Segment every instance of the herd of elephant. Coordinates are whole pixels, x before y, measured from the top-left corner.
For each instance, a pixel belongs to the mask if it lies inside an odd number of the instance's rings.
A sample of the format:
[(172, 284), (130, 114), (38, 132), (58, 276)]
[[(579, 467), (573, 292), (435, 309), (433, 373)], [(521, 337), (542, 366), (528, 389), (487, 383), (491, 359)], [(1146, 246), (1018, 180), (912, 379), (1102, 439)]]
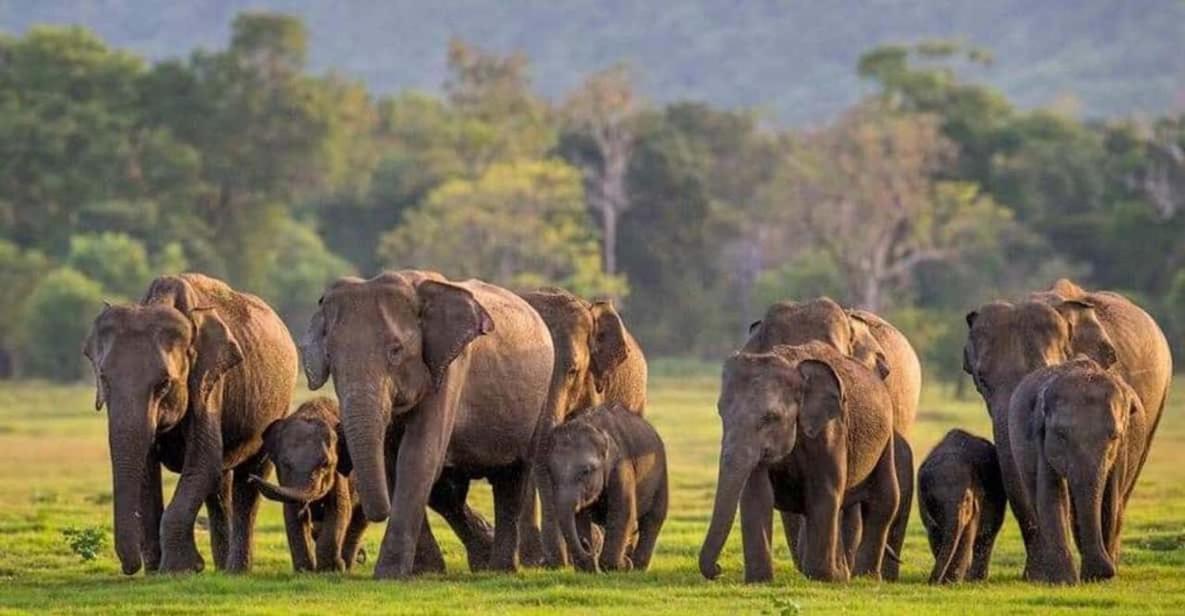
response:
[[(370, 522), (388, 521), (375, 564), (375, 578), (397, 578), (444, 570), (444, 558), (426, 518), (429, 507), (443, 518), (463, 543), (471, 570), (515, 571), (520, 565), (573, 566), (582, 571), (645, 570), (668, 509), (667, 459), (662, 440), (646, 419), (646, 358), (610, 302), (590, 302), (557, 288), (519, 294), (476, 280), (454, 282), (429, 271), (398, 271), (369, 278), (343, 277), (327, 287), (298, 346), (309, 388), (318, 390), (332, 377), (337, 400), (317, 397), (289, 410), (297, 375), (298, 350), (283, 322), (261, 299), (199, 274), (159, 277), (139, 303), (103, 307), (82, 347), (96, 374), (96, 410), (108, 405), (116, 551), (124, 572), (198, 572), (206, 566), (195, 544), (194, 523), (205, 504), (214, 565), (226, 571), (249, 571), (259, 495), (281, 502), (293, 566), (297, 571), (345, 571), (357, 561), (361, 535)], [(1026, 549), (1025, 578), (1055, 584), (1114, 577), (1123, 515), (1164, 406), (1173, 368), (1165, 336), (1146, 312), (1116, 293), (1086, 291), (1063, 279), (1018, 303), (995, 301), (969, 313), (964, 362), (992, 417), (994, 443), (954, 429), (930, 453), (917, 471), (918, 503), (935, 559), (932, 583), (983, 579), (1008, 504), (1018, 521)], [(715, 503), (698, 564), (710, 580), (739, 508), (746, 582), (772, 577), (773, 513), (779, 511), (793, 562), (807, 578), (841, 582), (858, 575), (896, 581), (915, 487), (911, 434), (921, 390), (921, 364), (907, 339), (885, 319), (821, 299), (777, 302), (751, 328), (743, 348), (725, 361), (718, 407), (723, 427)], [(470, 481), (485, 478), (493, 487), (494, 525), (466, 504)], [(171, 501), (164, 506), (161, 466), (181, 475)], [(1071, 535), (1081, 555), (1081, 574), (1069, 549)]]

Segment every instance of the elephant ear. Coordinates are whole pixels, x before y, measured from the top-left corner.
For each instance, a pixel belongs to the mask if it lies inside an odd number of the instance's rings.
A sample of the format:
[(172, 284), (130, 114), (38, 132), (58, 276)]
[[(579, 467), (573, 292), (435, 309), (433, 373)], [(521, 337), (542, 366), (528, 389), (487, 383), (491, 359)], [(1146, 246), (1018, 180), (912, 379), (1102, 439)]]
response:
[(607, 384), (609, 375), (627, 359), (629, 353), (624, 325), (618, 313), (610, 301), (596, 302), (592, 308), (594, 327), (591, 352), (591, 369), (598, 393), (603, 392)]
[(106, 391), (100, 371), (101, 360), (105, 351), (100, 348), (97, 332), (99, 322), (110, 307), (110, 303), (104, 302), (104, 309), (95, 320), (82, 346), (82, 353), (91, 364), (95, 381), (95, 393), (94, 406), (96, 411), (100, 411), (106, 403)]
[(801, 362), (798, 367), (799, 374), (803, 379), (803, 393), (799, 419), (804, 435), (809, 438), (814, 438), (825, 429), (827, 423), (842, 416), (846, 402), (846, 394), (841, 380), (832, 365), (824, 361), (813, 359), (808, 359)]
[(194, 325), (195, 334), (192, 345), (193, 358), (189, 378), (191, 392), (196, 391), (198, 404), (204, 404), (217, 383), (227, 372), (240, 364), (243, 360), (243, 355), (240, 345), (222, 319), (213, 308), (197, 308), (192, 311), (190, 318)]
[(420, 320), (423, 333), (423, 356), (432, 378), (434, 389), (439, 390), (449, 366), (474, 339), (494, 331), (494, 324), (490, 315), (477, 301), (471, 292), (457, 285), (427, 279), (418, 285), (417, 289), (422, 301)]
[(1084, 300), (1067, 300), (1058, 304), (1055, 308), (1066, 320), (1070, 327), (1070, 342), (1073, 353), (1082, 353), (1098, 362), (1103, 369), (1108, 369), (1117, 362), (1117, 354), (1113, 342), (1098, 319), (1094, 304)]
[(887, 379), (891, 371), (886, 354), (877, 339), (873, 336), (868, 319), (857, 311), (847, 311), (849, 319), (850, 339), (850, 351), (848, 355), (878, 374), (882, 381)]
[[(298, 344), (303, 367), (309, 388), (314, 391), (320, 389), (328, 379), (329, 370), (325, 339), (326, 335), (324, 308), (319, 306), (312, 316), (308, 328)], [(319, 303), (323, 304), (323, 296)]]

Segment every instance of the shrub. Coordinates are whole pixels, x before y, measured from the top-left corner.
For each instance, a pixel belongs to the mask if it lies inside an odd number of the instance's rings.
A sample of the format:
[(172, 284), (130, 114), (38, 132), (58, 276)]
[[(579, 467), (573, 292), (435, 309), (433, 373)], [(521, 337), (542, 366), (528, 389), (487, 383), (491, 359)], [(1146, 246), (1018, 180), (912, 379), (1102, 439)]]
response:
[(98, 527), (79, 528), (71, 527), (63, 530), (62, 534), (71, 550), (85, 561), (93, 560), (104, 547), (106, 540), (106, 532)]
[(109, 292), (129, 297), (140, 295), (152, 276), (146, 250), (140, 242), (123, 233), (104, 232), (100, 234), (84, 234), (71, 237), (69, 254), (66, 261), (67, 265), (98, 282)]

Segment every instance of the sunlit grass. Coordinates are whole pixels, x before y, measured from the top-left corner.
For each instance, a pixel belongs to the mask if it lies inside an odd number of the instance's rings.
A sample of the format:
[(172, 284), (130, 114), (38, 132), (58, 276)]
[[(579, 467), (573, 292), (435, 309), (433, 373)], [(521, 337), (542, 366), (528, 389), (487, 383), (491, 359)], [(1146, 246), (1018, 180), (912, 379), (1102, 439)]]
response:
[[(795, 602), (804, 613), (877, 612), (920, 614), (1098, 611), (1185, 614), (1185, 387), (1172, 397), (1147, 466), (1128, 513), (1119, 580), (1073, 588), (1036, 587), (1017, 579), (1023, 554), (1014, 523), (1009, 519), (997, 545), (990, 583), (931, 589), (924, 582), (932, 562), (916, 512), (904, 552), (903, 582), (893, 585), (862, 580), (846, 586), (807, 582), (791, 567), (784, 545), (777, 546), (777, 578), (771, 585), (742, 585), (738, 531), (733, 533), (721, 562), (726, 572), (719, 582), (706, 582), (698, 574), (695, 558), (706, 527), (714, 489), (719, 430), (715, 409), (717, 377), (663, 377), (652, 383), (650, 415), (667, 442), (673, 491), (670, 513), (650, 572), (595, 577), (566, 572), (528, 571), (515, 576), (468, 573), (460, 545), (439, 519), (433, 521), (448, 561), (449, 574), (403, 583), (378, 583), (369, 579), (383, 525), (372, 526), (365, 539), (371, 560), (347, 577), (291, 574), (279, 506), (265, 503), (258, 526), (255, 573), (240, 578), (211, 572), (189, 577), (122, 577), (111, 544), (111, 492), (104, 415), (91, 410), (93, 392), (89, 387), (18, 383), (0, 383), (0, 612), (49, 611), (60, 613), (177, 613), (218, 610), (246, 613), (406, 612), (541, 613), (776, 613), (775, 600)], [(989, 421), (978, 399), (954, 400), (944, 388), (927, 388), (913, 439), (918, 462), (947, 429), (958, 425), (987, 436)], [(107, 530), (107, 544), (94, 561), (85, 562), (71, 551), (61, 533), (64, 528), (93, 526)], [(490, 515), (489, 489), (483, 486), (474, 491), (477, 506)], [(199, 529), (198, 545), (208, 557), (208, 536)], [(167, 491), (176, 479), (166, 474)]]

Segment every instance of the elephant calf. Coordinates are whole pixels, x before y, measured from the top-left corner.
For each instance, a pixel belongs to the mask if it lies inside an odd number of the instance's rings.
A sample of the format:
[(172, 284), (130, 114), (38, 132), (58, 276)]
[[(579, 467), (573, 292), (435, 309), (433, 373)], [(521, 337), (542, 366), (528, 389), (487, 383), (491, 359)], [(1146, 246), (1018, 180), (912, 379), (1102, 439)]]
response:
[[(609, 570), (647, 569), (668, 505), (668, 483), (665, 450), (661, 438), (646, 420), (617, 403), (592, 407), (576, 413), (554, 431), (553, 445), (548, 451), (546, 463), (553, 481), (549, 497), (560, 518), (561, 531), (577, 568), (584, 571)], [(604, 527), (604, 539), (599, 558), (595, 558), (588, 540), (592, 535), (592, 522)]]
[(990, 558), (994, 542), (1003, 522), (1006, 500), (995, 446), (991, 442), (956, 428), (948, 432), (922, 463), (918, 475), (920, 512), (935, 559), (935, 564), (930, 577), (930, 583), (936, 584), (983, 580), (987, 578)]
[(292, 414), (271, 424), (264, 432), (264, 450), (275, 464), (279, 485), (274, 485), (255, 475), (250, 478), (265, 497), (284, 503), (284, 517), (293, 566), (296, 571), (346, 571), (355, 563), (361, 536), (368, 524), (350, 480), (352, 466), (341, 431), (339, 407), (333, 400), (322, 397), (305, 402)]
[(1125, 505), (1138, 476), (1150, 428), (1141, 399), (1119, 375), (1082, 354), (1073, 360), (1032, 372), (1019, 384), (1010, 404), (1008, 420), (1012, 461), (1001, 460), (1002, 464), (1014, 463), (1022, 488), (1015, 507), (1036, 525), (1035, 554), (1029, 554), (1031, 580), (1053, 583), (1075, 583), (1080, 579), (1069, 550), (1067, 535), (1071, 531), (1082, 558), (1082, 578), (1088, 581), (1107, 579), (1115, 576), (1120, 544), (1120, 533)]

